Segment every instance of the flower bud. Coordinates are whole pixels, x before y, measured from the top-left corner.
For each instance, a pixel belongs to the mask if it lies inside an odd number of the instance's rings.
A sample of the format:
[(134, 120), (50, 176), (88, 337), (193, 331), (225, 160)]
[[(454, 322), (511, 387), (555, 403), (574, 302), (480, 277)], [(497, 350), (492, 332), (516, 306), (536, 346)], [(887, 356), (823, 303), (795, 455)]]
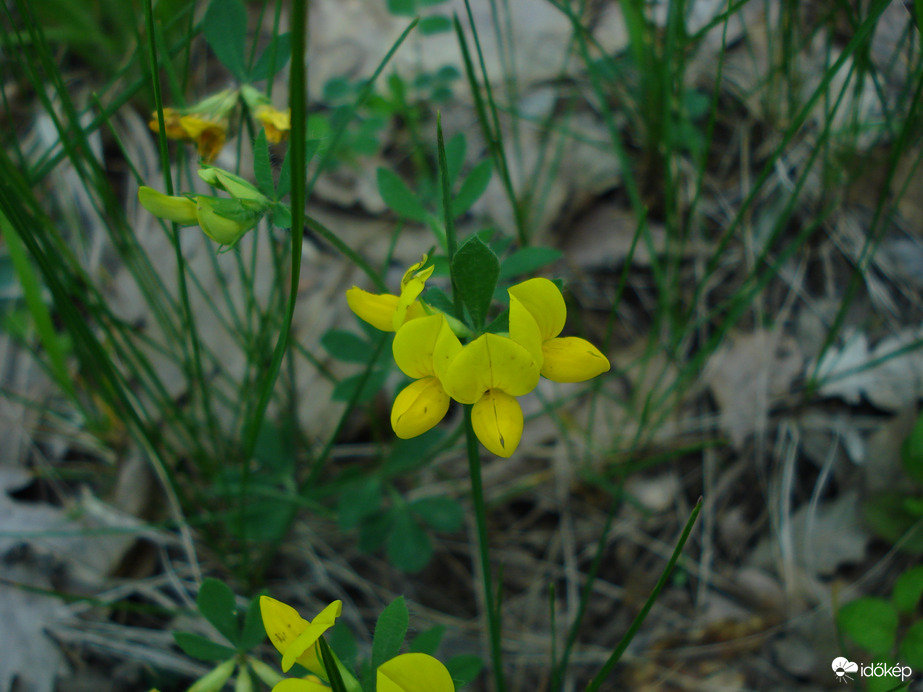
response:
[(231, 246), (237, 243), (239, 239), (256, 225), (262, 217), (264, 212), (259, 206), (245, 200), (225, 199), (203, 196), (196, 196), (196, 202), (198, 222), (204, 232), (212, 239), (218, 243)]
[(199, 177), (208, 184), (226, 191), (235, 199), (252, 201), (266, 207), (270, 206), (270, 201), (253, 185), (244, 179), (220, 168), (214, 167), (205, 167), (198, 170)]
[(156, 216), (183, 225), (194, 225), (198, 224), (196, 203), (186, 197), (166, 195), (149, 187), (141, 186), (138, 193), (139, 200), (143, 207)]

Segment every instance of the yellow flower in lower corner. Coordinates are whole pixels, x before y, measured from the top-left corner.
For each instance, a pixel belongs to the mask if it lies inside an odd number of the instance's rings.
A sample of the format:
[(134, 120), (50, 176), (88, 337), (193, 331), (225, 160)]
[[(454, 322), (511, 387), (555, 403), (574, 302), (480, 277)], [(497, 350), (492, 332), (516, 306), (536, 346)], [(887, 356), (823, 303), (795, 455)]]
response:
[(402, 279), (400, 295), (386, 294), (373, 294), (354, 286), (346, 292), (348, 305), (357, 316), (381, 331), (396, 331), (407, 322), (427, 314), (421, 303), (417, 299), (424, 289), (426, 280), (433, 274), (434, 267), (422, 269), (429, 257), (425, 254), (421, 261), (411, 266), (405, 273)]
[(447, 393), (462, 404), (472, 404), (472, 422), (475, 434), (484, 446), (493, 453), (505, 458), (511, 456), (519, 444), (523, 429), (523, 415), (516, 397), (526, 394), (537, 386), (541, 364), (533, 351), (509, 338), (489, 333), (481, 336), (465, 346), (447, 366), (443, 381)]
[(376, 688), (377, 692), (454, 692), (455, 688), (452, 678), (445, 666), (432, 656), (420, 653), (408, 653), (396, 657), (379, 666), (377, 673)]
[(462, 345), (449, 326), (444, 314), (438, 313), (407, 322), (397, 332), (392, 347), (395, 362), (405, 375), (416, 379), (398, 394), (392, 407), (391, 424), (398, 437), (405, 439), (415, 437), (429, 430), (441, 421), (449, 408), (450, 398), (441, 382), (451, 362), (462, 349)]
[(610, 362), (593, 344), (579, 337), (559, 337), (566, 321), (566, 305), (561, 292), (553, 282), (543, 278), (533, 278), (508, 289), (510, 300), (510, 337), (528, 349), (541, 361), (541, 375), (555, 382), (582, 382), (610, 370)]
[(338, 600), (330, 604), (312, 621), (303, 619), (293, 607), (267, 596), (260, 596), (260, 607), (264, 627), (273, 644), (283, 657), (281, 665), (283, 672), (287, 672), (296, 661), (311, 672), (326, 679), (326, 671), (320, 659), (316, 644), (319, 638), (331, 627), (342, 612), (342, 603)]

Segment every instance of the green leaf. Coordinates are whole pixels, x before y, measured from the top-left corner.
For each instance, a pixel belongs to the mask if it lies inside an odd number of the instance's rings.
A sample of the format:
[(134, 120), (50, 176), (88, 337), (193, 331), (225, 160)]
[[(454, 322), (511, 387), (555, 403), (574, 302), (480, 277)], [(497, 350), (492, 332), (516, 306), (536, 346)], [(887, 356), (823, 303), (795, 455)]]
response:
[(248, 651), (259, 645), (265, 639), (266, 634), (262, 619), (259, 603), (259, 596), (255, 596), (250, 602), (247, 609), (239, 644), (239, 648), (243, 651)]
[(465, 654), (452, 657), (445, 662), (446, 669), (448, 669), (457, 689), (459, 689), (471, 683), (480, 673), (484, 666), (483, 660), (479, 657), (475, 655), (463, 655)]
[(173, 632), (173, 636), (177, 645), (189, 656), (200, 660), (213, 661), (226, 660), (236, 655), (236, 651), (229, 647), (218, 643), (197, 634), (186, 632)]
[(530, 274), (543, 267), (556, 261), (562, 257), (563, 253), (557, 249), (545, 247), (528, 247), (519, 249), (502, 262), (500, 273), (500, 280), (510, 279), (525, 274)]
[(347, 486), (341, 496), (338, 506), (338, 518), (341, 529), (345, 531), (356, 528), (364, 520), (377, 512), (381, 504), (381, 485), (379, 479), (373, 477), (363, 479), (357, 483)]
[(419, 436), (406, 440), (400, 440), (395, 443), (382, 469), (385, 476), (389, 478), (401, 475), (411, 470), (427, 465), (432, 457), (434, 449), (441, 444), (445, 436), (445, 432), (437, 427)]
[(321, 339), (321, 345), (334, 357), (345, 362), (368, 363), (374, 355), (375, 348), (365, 340), (353, 333), (339, 329), (331, 329), (324, 334)]
[(292, 222), (292, 215), (289, 206), (281, 203), (277, 203), (272, 208), (271, 212), (273, 225), (279, 228), (287, 229), (291, 228)]
[(876, 534), (893, 544), (899, 543), (902, 550), (908, 553), (916, 555), (923, 554), (923, 528), (921, 528), (919, 517), (908, 511), (905, 505), (906, 501), (912, 497), (901, 493), (893, 492), (888, 492), (874, 495), (863, 504), (863, 515)]
[(901, 457), (903, 466), (908, 475), (918, 483), (923, 485), (923, 413), (921, 413), (916, 422), (913, 429), (902, 445), (901, 450)]
[(359, 544), (360, 551), (369, 554), (376, 552), (386, 543), (394, 518), (394, 511), (384, 511), (372, 515), (364, 520), (360, 525)]
[(446, 630), (445, 626), (439, 625), (426, 630), (416, 635), (411, 641), (409, 645), (409, 651), (413, 653), (422, 653), (434, 656), (441, 642)]
[(465, 160), (466, 148), (466, 139), (464, 133), (459, 132), (447, 142), (445, 147), (447, 167), (447, 173), (450, 186), (453, 186), (459, 175)]
[(452, 22), (448, 17), (441, 15), (430, 15), (421, 19), (419, 23), (418, 28), (423, 35), (430, 35), (452, 31)]
[(423, 498), (410, 503), (411, 510), (421, 517), (429, 526), (435, 530), (449, 533), (457, 531), (461, 528), (464, 520), (464, 511), (461, 505), (452, 498), (443, 496)]
[(203, 582), (196, 600), (199, 609), (202, 614), (223, 636), (236, 645), (239, 638), (239, 632), (236, 611), (236, 602), (234, 594), (228, 586), (217, 579), (207, 578)]
[(898, 624), (898, 615), (893, 605), (884, 599), (871, 597), (863, 597), (846, 604), (837, 612), (837, 623), (840, 628), (853, 642), (874, 655), (885, 655), (893, 648)]
[(207, 42), (221, 63), (241, 82), (246, 81), (246, 70), (244, 60), (244, 49), (246, 38), (247, 14), (242, 0), (212, 0), (203, 21), (203, 33)]
[(899, 648), (899, 660), (901, 664), (908, 666), (913, 670), (923, 670), (923, 620), (916, 620), (905, 632)]
[(409, 613), (403, 596), (399, 596), (382, 611), (377, 621), (374, 633), (372, 648), (372, 664), (373, 670), (399, 654), (409, 625)]
[[(866, 683), (866, 692), (894, 692), (901, 689), (900, 678), (891, 675), (890, 672), (895, 666), (895, 662), (889, 658), (878, 657), (869, 664), (861, 663), (861, 666), (871, 665), (876, 674), (869, 676), (863, 676)], [(880, 674), (885, 671), (889, 674)]]
[(449, 315), (455, 315), (455, 310), (454, 304), (449, 296), (440, 288), (436, 286), (428, 286), (421, 297), (424, 302), (436, 309)]
[[(383, 387), (388, 374), (387, 370), (373, 370), (367, 379), (363, 388), (356, 402), (362, 404), (371, 401), (375, 396)], [(364, 372), (341, 380), (334, 388), (332, 395), (334, 401), (349, 402), (364, 376)]]
[(488, 185), (492, 176), (493, 166), (492, 160), (486, 159), (475, 166), (463, 182), (458, 194), (452, 201), (452, 213), (454, 217), (460, 216), (469, 210), (474, 203), (482, 196)]
[(459, 296), (472, 318), (475, 327), (480, 328), (483, 324), (490, 306), (499, 273), (499, 262), (495, 254), (478, 238), (473, 236), (459, 248), (452, 262), (452, 274)]
[(254, 176), (260, 192), (268, 198), (275, 199), (275, 188), (269, 154), (268, 145), (264, 129), (260, 128), (254, 143)]
[(395, 15), (402, 16), (414, 16), (416, 12), (416, 0), (388, 0), (387, 4), (389, 12)]
[(377, 181), (379, 193), (387, 206), (400, 216), (423, 223), (428, 218), (428, 214), (420, 201), (411, 191), (401, 178), (395, 173), (389, 169), (381, 167), (377, 171)]
[[(272, 40), (260, 56), (249, 75), (249, 82), (255, 82), (270, 79), (287, 64), (291, 53), (291, 33), (279, 34)], [(271, 62), (273, 58), (273, 50), (275, 50), (274, 64), (270, 73)]]
[(923, 592), (923, 565), (908, 569), (897, 578), (892, 591), (892, 602), (897, 610), (902, 613), (911, 613), (915, 610)]
[(509, 332), (509, 309), (506, 309), (495, 318), (486, 326), (484, 331), (491, 333), (500, 334)]
[(429, 537), (424, 529), (418, 524), (409, 511), (404, 510), (397, 513), (387, 541), (387, 552), (389, 559), (395, 567), (409, 573), (414, 573), (423, 569), (428, 563), (432, 554), (432, 547)]

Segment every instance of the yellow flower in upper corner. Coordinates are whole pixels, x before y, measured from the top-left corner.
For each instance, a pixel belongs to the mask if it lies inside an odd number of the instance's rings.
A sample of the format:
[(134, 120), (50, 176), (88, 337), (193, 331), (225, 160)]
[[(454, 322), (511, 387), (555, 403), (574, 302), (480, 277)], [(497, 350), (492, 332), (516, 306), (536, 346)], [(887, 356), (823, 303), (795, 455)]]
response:
[(260, 596), (260, 607), (264, 627), (273, 644), (283, 657), (281, 665), (283, 672), (287, 672), (296, 661), (311, 672), (326, 679), (327, 675), (319, 656), (319, 652), (316, 645), (319, 638), (334, 624), (336, 619), (342, 612), (342, 603), (338, 600), (330, 604), (312, 621), (308, 621), (301, 617), (294, 608), (268, 596)]
[(445, 666), (432, 656), (420, 653), (408, 653), (396, 657), (379, 666), (377, 671), (376, 692), (455, 692), (455, 687), (452, 678)]
[(528, 349), (541, 362), (541, 374), (549, 380), (560, 382), (582, 382), (610, 370), (610, 364), (607, 358), (590, 342), (578, 337), (559, 337), (566, 321), (566, 306), (561, 292), (552, 281), (542, 278), (533, 278), (508, 289), (510, 300), (510, 337)]
[(409, 321), (398, 330), (392, 345), (392, 349), (396, 364), (406, 375), (416, 379), (398, 394), (392, 407), (391, 418), (392, 427), (399, 438), (408, 439), (423, 434), (441, 421), (449, 408), (450, 398), (441, 382), (450, 363), (462, 350), (462, 345), (451, 329), (444, 315), (438, 313)]
[(491, 452), (505, 458), (511, 456), (518, 446), (523, 432), (523, 416), (521, 408), (515, 397), (524, 395), (534, 389), (539, 379), (541, 363), (530, 349), (508, 337), (486, 333), (465, 346), (448, 364), (443, 380), (446, 391), (452, 398), (464, 404), (473, 404), (471, 416), (474, 432), (483, 445)]
[(274, 144), (277, 144), (288, 138), (289, 132), (291, 128), (291, 119), (290, 108), (283, 111), (278, 110), (270, 105), (264, 104), (257, 107), (255, 112), (255, 116), (263, 125), (267, 141)]
[(417, 299), (424, 289), (426, 280), (433, 274), (434, 267), (422, 269), (429, 257), (425, 254), (421, 261), (411, 266), (405, 273), (402, 279), (400, 295), (386, 294), (373, 294), (354, 286), (346, 292), (348, 305), (357, 316), (381, 331), (396, 331), (408, 321), (422, 317), (427, 314), (422, 304)]
[[(214, 160), (223, 147), (227, 137), (228, 125), (226, 119), (205, 117), (195, 114), (182, 115), (173, 108), (164, 108), (164, 123), (166, 136), (171, 139), (191, 141), (196, 143), (199, 156), (207, 163)], [(159, 132), (159, 123), (155, 112), (149, 126), (153, 132)]]

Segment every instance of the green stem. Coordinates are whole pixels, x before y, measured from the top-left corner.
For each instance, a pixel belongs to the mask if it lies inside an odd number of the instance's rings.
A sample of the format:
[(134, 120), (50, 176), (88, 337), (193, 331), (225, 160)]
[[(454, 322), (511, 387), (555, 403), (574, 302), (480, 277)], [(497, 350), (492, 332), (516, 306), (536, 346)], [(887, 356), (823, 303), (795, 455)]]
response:
[(464, 419), (472, 496), (476, 519), (479, 555), (489, 629), (491, 658), (496, 692), (504, 692), (505, 686), (502, 664), (501, 637), (501, 625), (499, 613), (494, 604), (494, 595), (490, 567), (488, 538), (486, 524), (486, 509), (484, 500), (478, 444), (472, 425), (472, 405), (464, 405)]

